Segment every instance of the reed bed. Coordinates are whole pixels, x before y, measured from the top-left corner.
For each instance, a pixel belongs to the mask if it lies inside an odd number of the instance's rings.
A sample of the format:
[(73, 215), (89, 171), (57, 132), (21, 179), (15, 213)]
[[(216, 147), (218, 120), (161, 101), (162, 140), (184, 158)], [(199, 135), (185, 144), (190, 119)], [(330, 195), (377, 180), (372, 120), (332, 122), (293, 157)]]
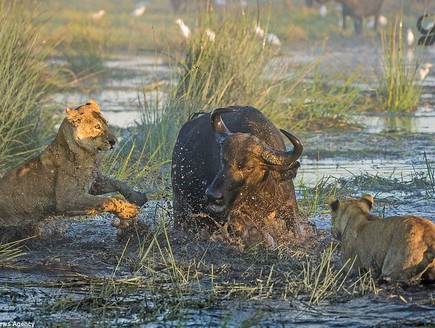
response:
[(421, 58), (412, 58), (411, 54), (415, 53), (415, 47), (408, 47), (403, 37), (403, 24), (400, 16), (395, 19), (394, 24), (391, 24), (387, 32), (381, 32), (382, 55), (381, 57), (384, 75), (381, 81), (380, 92), (380, 98), (385, 110), (394, 113), (404, 113), (412, 111), (416, 109), (419, 99), (422, 87), (422, 81), (419, 77), (419, 67), (421, 63)]
[(36, 24), (32, 16), (20, 14), (22, 9), (20, 3), (1, 0), (0, 5), (0, 23), (2, 27), (0, 33), (0, 95), (0, 153), (0, 170), (5, 169), (8, 165), (31, 155), (38, 146), (46, 131), (47, 123), (43, 118), (44, 97), (53, 78), (46, 67), (45, 59), (54, 45), (50, 42), (43, 43), (39, 33), (40, 25)]

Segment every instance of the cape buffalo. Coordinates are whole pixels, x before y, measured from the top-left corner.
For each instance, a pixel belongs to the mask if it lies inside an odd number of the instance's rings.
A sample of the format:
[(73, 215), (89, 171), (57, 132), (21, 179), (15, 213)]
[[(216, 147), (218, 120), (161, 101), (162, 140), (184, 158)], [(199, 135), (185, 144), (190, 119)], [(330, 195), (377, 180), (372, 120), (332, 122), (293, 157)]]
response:
[[(349, 16), (353, 18), (354, 24), (355, 32), (359, 34), (362, 32), (362, 25), (364, 17), (373, 16), (375, 17), (374, 26), (375, 30), (377, 28), (380, 12), (384, 0), (363, 0), (365, 1), (357, 0), (334, 0), (342, 5), (342, 9), (343, 29), (346, 29), (346, 20)], [(322, 4), (327, 2), (330, 0), (316, 0), (317, 2)]]
[(215, 109), (212, 113), (204, 114), (185, 123), (181, 129), (173, 152), (172, 163), (172, 182), (175, 225), (184, 229), (197, 232), (206, 230), (215, 237), (246, 245), (262, 243), (272, 247), (293, 239), (301, 240), (303, 236), (313, 234), (314, 227), (299, 215), (293, 182), (300, 164), (297, 160), (302, 153), (303, 145), (297, 137), (283, 130), (280, 131), (293, 143), (293, 150), (287, 151), (281, 134), (271, 122), (259, 111), (251, 106), (231, 106), (226, 108)]

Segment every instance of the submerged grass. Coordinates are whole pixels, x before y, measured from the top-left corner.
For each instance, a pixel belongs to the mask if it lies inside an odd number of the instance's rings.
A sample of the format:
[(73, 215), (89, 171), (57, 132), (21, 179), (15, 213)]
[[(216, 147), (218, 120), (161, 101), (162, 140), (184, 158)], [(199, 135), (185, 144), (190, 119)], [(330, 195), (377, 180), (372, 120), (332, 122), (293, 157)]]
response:
[(19, 240), (17, 241), (6, 243), (0, 243), (0, 267), (10, 264), (13, 260), (26, 254), (27, 253), (23, 250), (23, 246), (22, 244), (23, 240)]
[(320, 305), (323, 301), (360, 296), (369, 293), (378, 294), (378, 289), (370, 271), (360, 274), (355, 277), (350, 276), (353, 268), (354, 261), (348, 261), (338, 266), (334, 259), (337, 255), (337, 246), (332, 244), (320, 254), (320, 260), (315, 261), (311, 258), (307, 258), (302, 265), (303, 269), (301, 273), (301, 278), (304, 288), (304, 292), (309, 294), (308, 303), (314, 305)]

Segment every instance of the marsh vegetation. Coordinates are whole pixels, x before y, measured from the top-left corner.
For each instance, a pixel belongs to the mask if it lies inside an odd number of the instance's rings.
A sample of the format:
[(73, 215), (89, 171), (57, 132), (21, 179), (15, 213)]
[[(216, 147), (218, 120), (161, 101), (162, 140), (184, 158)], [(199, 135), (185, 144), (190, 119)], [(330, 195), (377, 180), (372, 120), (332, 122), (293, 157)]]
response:
[[(44, 231), (38, 238), (0, 246), (0, 301), (2, 305), (0, 321), (34, 321), (40, 326), (140, 326), (145, 324), (168, 326), (271, 326), (314, 323), (333, 326), (337, 321), (345, 325), (434, 325), (435, 296), (433, 287), (389, 285), (375, 279), (370, 272), (350, 276), (339, 259), (339, 249), (331, 236), (326, 201), (329, 195), (340, 197), (371, 193), (377, 198), (376, 213), (381, 216), (410, 213), (435, 220), (433, 199), (435, 192), (434, 92), (435, 82), (432, 71), (423, 81), (418, 79), (421, 64), (435, 60), (434, 48), (416, 48), (410, 62), (403, 37), (404, 27), (415, 28), (417, 17), (429, 8), (419, 1), (404, 2), (403, 7), (394, 1), (384, 1), (390, 24), (377, 34), (367, 31), (357, 38), (350, 30), (343, 32), (337, 23), (340, 13), (335, 13), (333, 1), (328, 5), (329, 15), (321, 20), (317, 7), (306, 9), (301, 1), (254, 1), (242, 10), (238, 0), (225, 7), (197, 6), (194, 13), (172, 11), (169, 1), (149, 1), (144, 15), (132, 16), (136, 3), (130, 0), (60, 1), (43, 1), (35, 7), (0, 0), (1, 41), (0, 68), (0, 173), (33, 154), (52, 136), (65, 105), (72, 107), (94, 97), (118, 130), (119, 144), (104, 160), (104, 172), (128, 182), (131, 186), (147, 192), (151, 201), (141, 209), (140, 219), (149, 227), (130, 236), (117, 236), (109, 217), (51, 218), (43, 223)], [(319, 228), (319, 240), (310, 247), (238, 250), (222, 242), (198, 239), (172, 229), (170, 170), (171, 151), (180, 126), (191, 114), (233, 104), (248, 104), (258, 108), (279, 127), (296, 133), (304, 140), (305, 149), (295, 186), (300, 208)], [(271, 44), (256, 34), (256, 25), (280, 37), (281, 47)], [(181, 16), (193, 32), (189, 39), (184, 39), (175, 22)], [(135, 113), (132, 119), (117, 124), (117, 119)], [(102, 9), (106, 12), (98, 20), (91, 15)], [(423, 127), (413, 125), (414, 120), (422, 117)], [(206, 30), (217, 33), (212, 42)]]

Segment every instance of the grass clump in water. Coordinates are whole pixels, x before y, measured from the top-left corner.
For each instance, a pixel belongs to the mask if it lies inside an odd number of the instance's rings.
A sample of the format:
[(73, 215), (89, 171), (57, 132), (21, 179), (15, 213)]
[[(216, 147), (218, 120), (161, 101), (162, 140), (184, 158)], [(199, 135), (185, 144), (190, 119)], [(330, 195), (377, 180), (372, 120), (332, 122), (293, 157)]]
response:
[(3, 244), (4, 243), (0, 243), (0, 267), (3, 266), (10, 264), (13, 260), (21, 256), (25, 255), (22, 245), (20, 245), (23, 240), (19, 240), (17, 241), (11, 242)]
[(70, 38), (64, 41), (64, 56), (71, 74), (76, 77), (81, 77), (102, 72), (104, 69), (104, 45), (105, 35), (88, 24), (84, 20), (81, 24), (71, 31), (72, 35)]
[(422, 87), (422, 80), (418, 80), (418, 76), (419, 61), (414, 62), (410, 55), (414, 52), (411, 48), (407, 50), (407, 44), (403, 37), (402, 19), (396, 18), (395, 23), (391, 25), (390, 29), (386, 32), (381, 32), (382, 48), (382, 62), (384, 77), (381, 83), (379, 96), (384, 107), (388, 112), (399, 113), (408, 112), (416, 109), (419, 99)]

